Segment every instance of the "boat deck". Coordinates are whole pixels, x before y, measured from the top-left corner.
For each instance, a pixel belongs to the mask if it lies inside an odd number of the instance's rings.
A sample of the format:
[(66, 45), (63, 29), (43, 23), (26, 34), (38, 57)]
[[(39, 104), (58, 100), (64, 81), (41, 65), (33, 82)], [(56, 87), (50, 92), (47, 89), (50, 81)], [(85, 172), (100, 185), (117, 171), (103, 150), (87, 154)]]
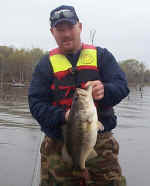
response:
[(3, 186), (38, 186), (40, 175), (39, 177), (40, 163), (39, 165), (40, 159), (39, 151), (41, 140), (41, 134), (40, 129), (21, 128), (13, 127), (7, 127), (1, 126), (0, 129), (0, 165), (1, 169), (0, 178), (0, 185)]

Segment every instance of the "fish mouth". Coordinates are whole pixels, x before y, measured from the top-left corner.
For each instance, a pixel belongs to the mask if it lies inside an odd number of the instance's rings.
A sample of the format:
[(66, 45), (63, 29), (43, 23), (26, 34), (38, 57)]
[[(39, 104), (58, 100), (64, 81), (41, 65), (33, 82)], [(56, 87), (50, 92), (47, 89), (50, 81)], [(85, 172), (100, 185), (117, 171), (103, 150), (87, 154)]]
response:
[(87, 95), (88, 94), (82, 93), (76, 93), (74, 96), (74, 100), (76, 101), (81, 100), (79, 101), (84, 100), (85, 100), (85, 99)]
[(81, 107), (81, 105), (85, 105), (88, 101), (89, 102), (87, 98), (89, 97), (88, 94), (87, 90), (80, 88), (76, 88), (76, 89), (73, 100), (75, 101), (73, 102), (79, 102)]

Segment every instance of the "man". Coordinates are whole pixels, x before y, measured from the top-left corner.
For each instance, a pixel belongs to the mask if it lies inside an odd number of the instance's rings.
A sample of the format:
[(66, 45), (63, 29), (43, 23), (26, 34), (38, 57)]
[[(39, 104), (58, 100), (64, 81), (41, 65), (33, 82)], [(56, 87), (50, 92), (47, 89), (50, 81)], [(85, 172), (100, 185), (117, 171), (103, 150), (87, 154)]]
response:
[[(48, 186), (55, 185), (64, 186), (83, 185), (86, 183), (87, 185), (108, 186), (120, 186), (125, 185), (125, 181), (121, 173), (121, 169), (118, 160), (119, 145), (113, 136), (111, 131), (116, 125), (116, 117), (114, 114), (112, 107), (120, 102), (123, 98), (127, 96), (129, 92), (125, 75), (120, 68), (112, 54), (106, 49), (89, 45), (82, 43), (80, 37), (82, 29), (82, 25), (79, 20), (74, 8), (71, 6), (61, 6), (51, 11), (50, 18), (51, 32), (57, 42), (58, 48), (50, 51), (49, 55), (44, 56), (40, 61), (35, 69), (29, 91), (29, 104), (30, 110), (34, 118), (39, 122), (41, 129), (45, 134), (44, 140), (41, 146), (41, 181), (40, 186)], [(86, 166), (88, 170), (90, 178), (84, 182), (82, 178), (86, 179), (83, 174), (76, 176), (73, 175), (70, 167), (61, 159), (61, 152), (63, 144), (62, 127), (66, 123), (71, 105), (72, 101), (72, 97), (76, 87), (86, 88), (88, 86), (89, 82), (92, 83), (93, 91), (92, 90), (93, 98), (97, 107), (98, 117), (104, 126), (104, 132), (99, 131), (95, 148), (98, 154), (98, 157), (87, 161)]]

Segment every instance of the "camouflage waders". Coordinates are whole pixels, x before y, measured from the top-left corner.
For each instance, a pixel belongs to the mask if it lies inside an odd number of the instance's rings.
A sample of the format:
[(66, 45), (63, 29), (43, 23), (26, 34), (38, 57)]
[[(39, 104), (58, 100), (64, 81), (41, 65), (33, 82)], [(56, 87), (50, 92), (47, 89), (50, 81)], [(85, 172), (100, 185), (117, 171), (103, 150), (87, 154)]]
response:
[(83, 175), (87, 173), (81, 173), (81, 175), (75, 176), (72, 172), (72, 167), (66, 163), (61, 159), (61, 150), (63, 145), (60, 141), (52, 139), (48, 137), (45, 137), (42, 143), (41, 148), (41, 182), (40, 186), (85, 186), (83, 185), (94, 186), (126, 186), (126, 182), (124, 177), (123, 177), (121, 173), (121, 169), (118, 160), (119, 147), (118, 143), (114, 137), (113, 137), (111, 132), (106, 132), (103, 134), (98, 134), (97, 142), (95, 146), (95, 149), (99, 156), (95, 158), (87, 161), (86, 163), (86, 167), (88, 171), (89, 176), (87, 181), (86, 179), (86, 184), (85, 183), (83, 179)]

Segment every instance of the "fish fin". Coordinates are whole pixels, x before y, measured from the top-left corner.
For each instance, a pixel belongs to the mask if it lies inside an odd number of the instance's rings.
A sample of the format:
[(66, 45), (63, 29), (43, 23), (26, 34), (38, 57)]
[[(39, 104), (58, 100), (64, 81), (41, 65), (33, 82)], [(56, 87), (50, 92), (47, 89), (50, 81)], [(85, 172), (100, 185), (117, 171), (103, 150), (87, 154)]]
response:
[(103, 124), (99, 121), (97, 121), (97, 128), (99, 132), (99, 130), (103, 131), (104, 129), (104, 128)]
[(68, 163), (71, 164), (72, 164), (72, 160), (67, 151), (67, 150), (65, 143), (62, 149), (62, 157), (63, 161)]
[(87, 160), (89, 160), (94, 158), (98, 156), (97, 152), (93, 149), (88, 156)]

